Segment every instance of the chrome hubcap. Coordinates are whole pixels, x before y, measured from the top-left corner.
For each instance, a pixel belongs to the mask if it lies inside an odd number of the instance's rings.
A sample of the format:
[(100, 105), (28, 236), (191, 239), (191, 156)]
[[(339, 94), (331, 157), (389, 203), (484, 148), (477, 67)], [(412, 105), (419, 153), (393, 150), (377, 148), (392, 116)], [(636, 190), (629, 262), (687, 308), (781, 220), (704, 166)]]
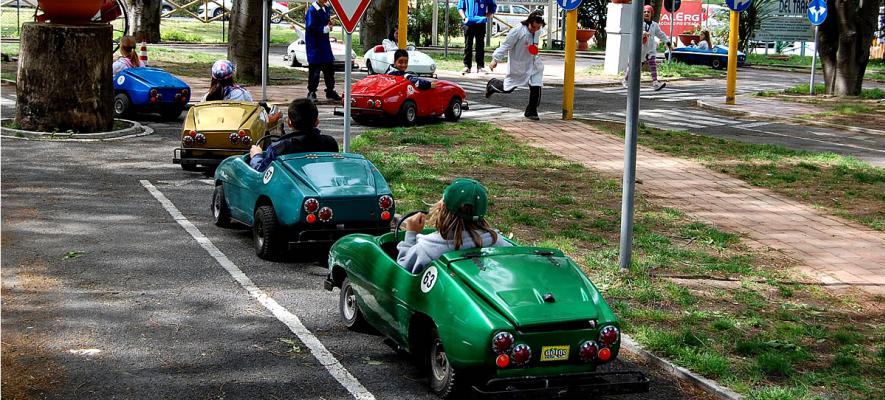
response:
[(348, 320), (352, 319), (355, 313), (355, 306), (356, 300), (352, 290), (349, 286), (345, 293), (345, 299), (343, 311), (344, 313), (344, 317)]
[(437, 340), (432, 347), (431, 360), (432, 371), (435, 379), (438, 381), (444, 380), (447, 374), (448, 366), (447, 357), (441, 343)]

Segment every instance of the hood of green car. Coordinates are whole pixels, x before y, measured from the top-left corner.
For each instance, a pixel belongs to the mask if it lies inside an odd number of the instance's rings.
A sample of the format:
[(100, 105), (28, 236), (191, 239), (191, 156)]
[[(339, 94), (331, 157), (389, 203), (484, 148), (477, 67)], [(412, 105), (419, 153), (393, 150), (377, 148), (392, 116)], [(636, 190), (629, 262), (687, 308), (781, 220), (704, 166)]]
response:
[(297, 175), (319, 195), (325, 197), (347, 196), (351, 197), (376, 195), (376, 188), (372, 170), (367, 161), (361, 158), (353, 158), (335, 153), (326, 153), (310, 154), (304, 153), (300, 156), (290, 157), (285, 160), (286, 167)]
[(545, 249), (510, 247), (480, 249), (479, 256), (451, 259), (449, 265), (463, 282), (518, 327), (527, 327), (565, 322), (594, 320), (599, 318), (600, 312), (598, 304), (599, 293), (571, 260), (558, 251)]
[(215, 131), (237, 131), (250, 116), (257, 111), (257, 105), (246, 102), (218, 101), (210, 101), (201, 103), (193, 107), (195, 128), (198, 132)]

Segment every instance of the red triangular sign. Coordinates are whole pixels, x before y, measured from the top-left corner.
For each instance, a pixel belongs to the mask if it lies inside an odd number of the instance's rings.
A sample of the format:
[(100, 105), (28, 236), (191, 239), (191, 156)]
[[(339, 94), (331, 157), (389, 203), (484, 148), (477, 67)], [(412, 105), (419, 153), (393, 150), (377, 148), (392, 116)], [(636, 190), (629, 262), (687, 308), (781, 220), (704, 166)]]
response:
[(332, 5), (342, 23), (345, 30), (349, 33), (353, 32), (357, 24), (364, 14), (367, 7), (371, 0), (331, 0)]

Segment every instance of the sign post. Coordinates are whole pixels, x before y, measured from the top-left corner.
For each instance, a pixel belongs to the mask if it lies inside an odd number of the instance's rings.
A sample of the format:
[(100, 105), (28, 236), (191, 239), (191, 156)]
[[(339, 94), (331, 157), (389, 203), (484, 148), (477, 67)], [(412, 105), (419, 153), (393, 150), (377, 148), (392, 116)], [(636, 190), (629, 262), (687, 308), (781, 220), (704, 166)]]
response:
[[(673, 37), (673, 31), (675, 23), (675, 14), (679, 9), (681, 5), (681, 0), (664, 0), (664, 7), (670, 14), (670, 23), (669, 34), (668, 36), (671, 43), (676, 43)], [(673, 57), (669, 57), (667, 61), (670, 62)]]
[[(365, 12), (370, 0), (331, 0), (332, 6), (339, 18), (346, 33), (345, 46), (345, 95), (343, 100), (344, 106), (344, 137), (343, 150), (345, 153), (349, 152), (350, 140), (351, 91), (352, 61), (350, 57), (352, 52), (352, 34), (357, 24)], [(403, 32), (400, 32), (400, 38), (404, 39)]]
[(732, 105), (735, 104), (735, 99), (737, 67), (737, 51), (739, 36), (739, 13), (749, 8), (752, 0), (726, 0), (726, 4), (731, 10), (729, 36), (729, 44), (728, 67), (727, 75), (726, 104)]
[[(577, 9), (583, 0), (557, 0), (559, 5), (566, 13), (565, 57), (563, 91), (562, 120), (571, 120), (573, 117), (574, 105), (574, 85), (576, 62), (576, 49)], [(548, 40), (552, 41), (552, 39), (548, 37)]]
[(827, 16), (827, 8), (826, 1), (822, 0), (812, 0), (809, 2), (807, 15), (810, 22), (815, 26), (814, 31), (814, 46), (815, 46), (812, 60), (809, 92), (812, 96), (814, 94), (815, 74), (818, 40), (818, 26), (824, 22)]

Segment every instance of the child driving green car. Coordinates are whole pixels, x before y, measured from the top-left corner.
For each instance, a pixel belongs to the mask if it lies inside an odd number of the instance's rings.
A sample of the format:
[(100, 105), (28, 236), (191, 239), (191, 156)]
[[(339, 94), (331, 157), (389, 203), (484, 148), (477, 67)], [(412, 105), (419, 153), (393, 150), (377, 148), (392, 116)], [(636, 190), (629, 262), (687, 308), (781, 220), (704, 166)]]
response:
[[(488, 199), (487, 190), (476, 180), (464, 178), (457, 178), (444, 190), (442, 200), (433, 205), (428, 218), (422, 213), (416, 214), (404, 221), (406, 232), (404, 240), (397, 245), (398, 252), (397, 263), (412, 273), (419, 273), (431, 262), (446, 252), (454, 250), (493, 246), (512, 246), (500, 234), (489, 225), (484, 217), (487, 211)], [(436, 227), (436, 232), (427, 235), (419, 234), (425, 227), (425, 219)]]

